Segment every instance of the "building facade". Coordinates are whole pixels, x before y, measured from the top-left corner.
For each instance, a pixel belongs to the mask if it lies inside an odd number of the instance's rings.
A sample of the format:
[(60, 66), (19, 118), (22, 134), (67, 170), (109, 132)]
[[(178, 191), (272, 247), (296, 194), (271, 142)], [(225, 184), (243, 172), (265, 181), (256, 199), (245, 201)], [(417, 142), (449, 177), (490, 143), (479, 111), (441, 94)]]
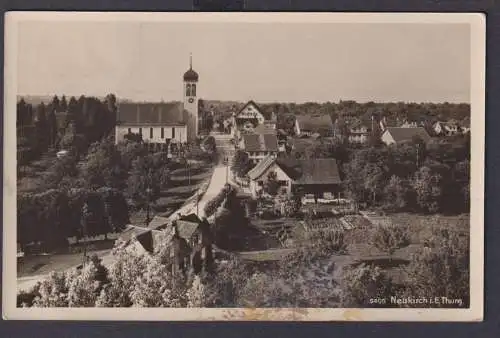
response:
[(183, 102), (137, 103), (123, 102), (118, 104), (117, 121), (115, 128), (115, 142), (117, 143), (124, 140), (126, 135), (132, 133), (142, 135), (143, 142), (154, 143), (178, 142), (182, 143), (194, 141), (198, 135), (199, 106), (198, 89), (198, 73), (192, 69), (192, 62), (190, 59), (190, 68), (184, 73), (183, 80)]

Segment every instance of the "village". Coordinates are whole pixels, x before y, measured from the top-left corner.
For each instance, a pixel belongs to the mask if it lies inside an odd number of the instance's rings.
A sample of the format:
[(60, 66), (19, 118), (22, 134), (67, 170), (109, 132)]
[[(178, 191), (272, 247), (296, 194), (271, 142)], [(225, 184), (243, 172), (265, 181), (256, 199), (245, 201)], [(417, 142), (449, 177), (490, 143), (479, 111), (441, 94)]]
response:
[[(116, 249), (137, 257), (163, 257), (170, 275), (185, 278), (208, 273), (218, 279), (220, 269), (237, 262), (258, 274), (276, 270), (293, 260), (301, 270), (293, 278), (303, 278), (302, 288), (327, 280), (330, 286), (319, 287), (322, 295), (329, 294), (319, 306), (343, 306), (338, 294), (347, 288), (341, 285), (343, 267), (382, 267), (395, 286), (403, 290), (412, 276), (402, 267), (411, 264), (411, 256), (436, 239), (436, 232), (446, 228), (461, 236), (468, 233), (470, 129), (467, 107), (455, 105), (446, 112), (463, 109), (458, 118), (444, 118), (436, 112), (429, 114), (422, 105), (400, 104), (414, 113), (395, 113), (373, 103), (358, 105), (367, 109), (353, 112), (354, 102), (338, 102), (336, 112), (322, 112), (322, 107), (301, 113), (280, 111), (284, 106), (257, 103), (253, 101), (225, 104), (200, 99), (199, 76), (191, 64), (183, 76), (184, 96), (182, 102), (164, 103), (121, 102), (110, 95), (105, 102), (117, 116), (88, 149), (82, 149), (74, 135), (79, 133), (78, 119), (64, 111), (87, 106), (73, 98), (63, 110), (59, 101), (36, 111), (52, 114), (55, 125), (65, 119), (70, 122), (54, 129), (53, 145), (59, 129), (62, 136), (57, 146), (49, 146), (53, 155), (48, 171), (57, 169), (59, 174), (40, 177), (43, 182), (53, 182), (51, 187), (69, 198), (68, 207), (77, 212), (72, 227), (66, 231), (77, 251), (58, 255), (49, 254), (47, 245), (57, 248), (50, 230), (37, 238), (30, 228), (38, 188), (27, 188), (18, 211), (19, 232), (18, 288), (24, 296), (30, 287), (41, 288), (52, 273), (85, 269), (89, 263), (110, 269), (117, 266)], [(27, 164), (20, 168), (21, 182), (38, 182), (26, 156), (29, 141), (24, 140), (23, 147), (18, 147), (18, 162)], [(47, 222), (49, 228), (56, 222), (61, 230), (68, 222), (59, 218), (64, 212), (60, 211)], [(70, 203), (76, 189), (87, 189), (79, 205)], [(101, 190), (111, 188), (103, 196), (102, 212), (93, 210)], [(268, 306), (267, 302), (247, 297), (244, 304)], [(40, 115), (19, 130), (34, 128), (40, 123)], [(31, 290), (28, 303), (44, 297)], [(27, 107), (27, 102), (19, 101), (18, 115)], [(106, 290), (99, 288), (90, 307)], [(72, 171), (82, 171), (81, 180), (76, 179)], [(286, 286), (279, 286), (287, 294), (294, 293)], [(304, 305), (316, 305), (317, 297)], [(126, 157), (128, 165), (120, 167)]]

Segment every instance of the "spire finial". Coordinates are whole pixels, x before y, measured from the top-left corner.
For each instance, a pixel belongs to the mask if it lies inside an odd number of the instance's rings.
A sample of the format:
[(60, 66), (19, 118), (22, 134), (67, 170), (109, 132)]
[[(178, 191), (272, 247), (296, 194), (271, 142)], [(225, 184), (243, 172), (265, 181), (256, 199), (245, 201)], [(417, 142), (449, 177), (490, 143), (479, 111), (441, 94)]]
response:
[(190, 53), (190, 69), (192, 69), (192, 53)]

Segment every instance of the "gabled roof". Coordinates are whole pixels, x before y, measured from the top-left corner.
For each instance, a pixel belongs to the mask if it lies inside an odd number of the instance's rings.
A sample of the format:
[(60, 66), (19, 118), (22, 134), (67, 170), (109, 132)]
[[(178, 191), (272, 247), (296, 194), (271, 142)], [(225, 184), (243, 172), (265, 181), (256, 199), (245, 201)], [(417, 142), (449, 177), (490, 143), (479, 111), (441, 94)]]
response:
[(328, 158), (321, 158), (323, 159), (302, 160), (298, 160), (301, 171), (301, 176), (295, 180), (295, 184), (307, 185), (318, 184), (340, 184), (341, 182), (337, 163), (336, 159)]
[(185, 216), (181, 216), (176, 222), (177, 230), (180, 237), (186, 240), (189, 240), (196, 231), (199, 226), (201, 222), (197, 215), (193, 214), (190, 214)]
[(326, 129), (331, 130), (333, 129), (333, 123), (330, 115), (326, 114), (320, 115), (297, 115), (296, 120), (301, 130), (313, 131), (324, 130)]
[(276, 118), (275, 114), (274, 114), (271, 112), (263, 110), (260, 106), (255, 103), (255, 101), (251, 100), (250, 100), (240, 108), (240, 110), (236, 113), (236, 117), (245, 109), (250, 105), (253, 105), (263, 116), (266, 121), (274, 121)]
[(335, 159), (321, 159), (299, 160), (290, 158), (276, 159), (271, 156), (268, 156), (261, 161), (247, 174), (251, 180), (255, 180), (262, 176), (274, 163), (278, 166), (292, 179), (294, 184), (304, 185), (321, 184), (340, 184), (341, 182), (337, 163)]
[(119, 102), (117, 116), (117, 124), (122, 125), (185, 125), (183, 103), (131, 103), (125, 102), (120, 104)]
[(419, 137), (425, 142), (431, 141), (431, 138), (425, 129), (421, 127), (410, 127), (406, 128), (402, 127), (388, 127), (384, 133), (389, 133), (397, 144), (398, 143), (412, 140), (415, 137)]
[(148, 229), (153, 229), (158, 230), (163, 228), (167, 226), (170, 222), (170, 220), (166, 217), (158, 216), (154, 216), (150, 223), (148, 225)]
[(276, 129), (270, 127), (262, 124), (257, 126), (253, 129), (253, 133), (258, 134), (277, 134), (277, 133)]
[(250, 179), (254, 180), (258, 178), (264, 174), (266, 170), (275, 163), (275, 160), (273, 156), (269, 155), (268, 156), (259, 162), (258, 162), (256, 166), (250, 170), (247, 174)]
[(244, 151), (251, 152), (265, 151), (278, 152), (278, 143), (277, 136), (272, 134), (242, 134), (243, 140), (243, 147)]

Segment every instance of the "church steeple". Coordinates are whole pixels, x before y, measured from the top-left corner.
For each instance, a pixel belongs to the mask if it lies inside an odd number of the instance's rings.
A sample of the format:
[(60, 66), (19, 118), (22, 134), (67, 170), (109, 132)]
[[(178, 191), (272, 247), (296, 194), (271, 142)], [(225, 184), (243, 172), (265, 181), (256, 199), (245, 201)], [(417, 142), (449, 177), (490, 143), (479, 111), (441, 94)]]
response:
[(189, 66), (191, 67), (185, 72), (184, 77), (184, 81), (187, 82), (197, 82), (199, 77), (197, 72), (193, 70), (192, 65), (192, 55), (190, 52)]

